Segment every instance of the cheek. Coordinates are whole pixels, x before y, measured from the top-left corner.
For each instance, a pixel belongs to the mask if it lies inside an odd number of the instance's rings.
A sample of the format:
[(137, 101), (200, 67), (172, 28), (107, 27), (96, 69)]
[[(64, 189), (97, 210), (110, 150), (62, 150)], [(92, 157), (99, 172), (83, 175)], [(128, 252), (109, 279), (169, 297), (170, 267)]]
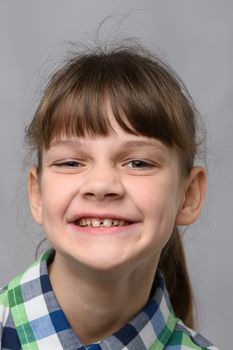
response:
[(132, 183), (127, 185), (136, 204), (144, 213), (154, 218), (160, 215), (166, 214), (175, 215), (177, 209), (178, 195), (177, 187), (170, 178), (162, 177), (155, 179), (146, 179), (140, 183), (134, 184)]
[(69, 204), (70, 199), (72, 195), (72, 181), (67, 182), (60, 176), (54, 176), (52, 177), (44, 175), (41, 182), (41, 192), (42, 212), (45, 220), (48, 216), (50, 220), (56, 220), (58, 216), (60, 216), (64, 213), (66, 209)]
[(131, 187), (131, 193), (133, 193), (135, 201), (133, 201), (143, 216), (145, 233), (143, 236), (143, 241), (145, 245), (151, 244), (152, 251), (156, 248), (161, 249), (168, 241), (173, 230), (179, 204), (178, 187), (171, 177), (163, 177), (145, 181), (143, 185), (139, 186), (134, 186), (134, 192)]

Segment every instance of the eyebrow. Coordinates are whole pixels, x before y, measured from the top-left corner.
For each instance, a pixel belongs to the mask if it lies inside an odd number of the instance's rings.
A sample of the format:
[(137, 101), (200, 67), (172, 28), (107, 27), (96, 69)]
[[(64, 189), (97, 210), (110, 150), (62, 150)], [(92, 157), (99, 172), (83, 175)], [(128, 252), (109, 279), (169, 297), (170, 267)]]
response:
[(78, 140), (55, 140), (57, 141), (52, 141), (49, 147), (49, 148), (56, 147), (79, 147), (84, 148), (85, 146), (86, 145)]
[[(149, 147), (152, 148), (159, 150), (163, 150), (165, 148), (163, 144), (158, 140), (129, 140), (131, 141), (123, 142), (121, 145), (124, 149), (133, 148)], [(86, 144), (85, 143), (78, 140), (59, 140), (51, 142), (51, 143), (49, 148), (56, 147), (65, 147), (74, 148), (72, 147), (79, 148), (86, 148)]]
[(122, 144), (123, 147), (127, 149), (128, 148), (136, 148), (145, 147), (149, 147), (157, 149), (163, 149), (164, 147), (162, 143), (158, 141), (154, 140), (130, 140), (132, 141), (128, 141)]

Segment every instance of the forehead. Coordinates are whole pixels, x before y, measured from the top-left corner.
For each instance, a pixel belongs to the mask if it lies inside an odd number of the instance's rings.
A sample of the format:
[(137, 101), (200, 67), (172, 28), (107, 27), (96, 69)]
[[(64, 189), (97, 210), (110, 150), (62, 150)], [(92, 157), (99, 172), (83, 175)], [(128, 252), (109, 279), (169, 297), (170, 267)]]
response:
[(118, 123), (115, 118), (111, 108), (108, 104), (106, 108), (108, 114), (108, 118), (110, 129), (110, 133), (106, 135), (96, 135), (88, 134), (88, 132), (83, 136), (79, 136), (69, 135), (63, 134), (51, 140), (49, 148), (60, 147), (72, 148), (74, 147), (85, 148), (88, 146), (95, 145), (98, 143), (112, 144), (116, 146), (124, 147), (129, 148), (141, 148), (139, 147), (150, 148), (162, 151), (166, 151), (171, 148), (167, 146), (164, 143), (157, 139), (138, 134), (126, 132)]
[(116, 145), (121, 145), (125, 147), (147, 147), (164, 150), (165, 152), (168, 148), (163, 142), (155, 138), (144, 136), (133, 130), (132, 129), (132, 133), (125, 131), (120, 125), (117, 121), (113, 113), (110, 103), (107, 101), (105, 106), (109, 125), (110, 132), (105, 135), (94, 135), (91, 133), (85, 132), (84, 136), (80, 136), (69, 134), (62, 134), (55, 138), (51, 140), (49, 148), (56, 147), (74, 147), (78, 146), (83, 148), (87, 146), (87, 145), (96, 144), (96, 141), (101, 141), (107, 143), (111, 143), (112, 142)]
[(67, 137), (65, 136), (60, 139), (56, 139), (51, 142), (49, 149), (50, 150), (54, 148), (73, 148), (86, 149), (89, 147), (103, 144), (104, 145), (112, 145), (116, 147), (122, 147), (128, 149), (136, 149), (145, 148), (159, 151), (164, 152), (173, 151), (158, 140), (151, 139), (139, 136), (137, 137), (132, 136), (121, 138), (117, 135), (107, 136), (85, 137)]
[[(146, 136), (141, 134), (135, 130), (128, 124), (130, 131), (126, 131), (117, 121), (112, 109), (111, 103), (107, 100), (105, 104), (105, 107), (108, 124), (109, 133), (102, 135), (90, 133), (86, 130), (84, 135), (80, 135), (69, 133), (68, 134), (62, 133), (61, 135), (54, 137), (51, 141), (47, 150), (49, 153), (53, 152), (60, 153), (58, 152), (74, 151), (90, 152), (99, 156), (100, 152), (108, 154), (112, 153), (111, 156), (114, 156), (115, 152), (117, 154), (125, 155), (135, 151), (140, 156), (147, 157), (154, 155), (158, 158), (171, 161), (177, 163), (180, 161), (177, 150), (173, 147), (166, 144), (158, 138)], [(128, 122), (126, 118), (126, 123)]]
[(45, 157), (51, 155), (70, 157), (74, 157), (83, 155), (99, 158), (107, 157), (115, 159), (115, 157), (128, 157), (132, 156), (137, 157), (143, 157), (143, 159), (154, 159), (154, 161), (170, 161), (178, 164), (178, 155), (173, 148), (171, 148), (164, 144), (159, 140), (139, 135), (131, 135), (120, 129), (115, 131), (111, 135), (105, 136), (97, 136), (91, 137), (87, 135), (86, 137), (71, 137), (64, 135), (60, 138), (52, 141), (48, 150), (43, 153)]
[(165, 112), (161, 111), (157, 103), (153, 102), (155, 106), (151, 106), (153, 98), (149, 99), (148, 103), (139, 103), (141, 99), (139, 96), (120, 96), (111, 95), (109, 91), (102, 93), (98, 92), (97, 96), (91, 96), (88, 91), (86, 95), (80, 92), (79, 94), (74, 93), (66, 95), (52, 107), (42, 120), (43, 122), (41, 126), (43, 130), (41, 141), (42, 147), (48, 148), (53, 139), (63, 137), (63, 135), (70, 136), (107, 136), (115, 133), (121, 129), (133, 135), (143, 135), (152, 138), (156, 138), (171, 146), (175, 145), (174, 135), (176, 135), (172, 121), (167, 117)]

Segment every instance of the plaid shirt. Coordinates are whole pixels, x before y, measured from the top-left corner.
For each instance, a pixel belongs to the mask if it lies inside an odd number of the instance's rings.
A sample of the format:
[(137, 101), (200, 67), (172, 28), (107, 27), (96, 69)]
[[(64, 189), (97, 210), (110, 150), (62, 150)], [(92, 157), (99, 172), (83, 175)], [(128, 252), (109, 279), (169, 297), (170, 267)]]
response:
[(148, 349), (153, 350), (188, 350), (201, 349), (218, 350), (201, 336), (188, 328), (178, 319), (174, 315), (164, 283), (162, 275), (158, 272), (157, 283), (154, 295), (148, 302), (141, 312), (126, 325), (112, 335), (102, 340), (97, 344), (83, 345), (79, 338), (73, 331), (66, 317), (57, 302), (48, 275), (47, 265), (51, 257), (51, 251), (48, 251), (23, 274), (11, 281), (8, 286), (0, 291), (0, 349), (5, 350), (59, 350), (63, 349), (70, 350), (144, 350)]

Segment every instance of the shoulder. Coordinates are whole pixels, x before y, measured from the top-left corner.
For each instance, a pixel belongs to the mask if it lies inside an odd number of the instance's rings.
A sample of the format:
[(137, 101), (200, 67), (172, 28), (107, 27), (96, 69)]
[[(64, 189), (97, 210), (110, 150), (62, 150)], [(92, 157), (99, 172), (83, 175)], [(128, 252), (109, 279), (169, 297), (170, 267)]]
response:
[(7, 286), (3, 288), (0, 288), (0, 327), (5, 325), (9, 312), (9, 308), (8, 291), (8, 286)]
[(5, 327), (7, 323), (9, 315), (9, 307), (8, 292), (8, 288), (7, 286), (5, 287), (0, 289), (0, 346), (1, 348), (2, 337), (4, 330)]
[(0, 349), (16, 350), (20, 350), (21, 348), (20, 342), (18, 336), (13, 320), (11, 310), (11, 303), (9, 299), (9, 293), (8, 295), (9, 290), (7, 285), (7, 287), (0, 289)]
[(4, 287), (0, 289), (0, 328), (3, 328), (6, 323), (8, 316), (12, 309), (15, 305), (23, 302), (23, 297), (21, 289), (22, 284), (28, 284), (30, 288), (30, 281), (40, 276), (40, 265), (41, 261), (46, 259), (48, 254), (46, 255), (44, 254), (40, 259), (36, 261), (24, 272), (15, 277)]
[[(25, 298), (30, 292), (33, 282), (36, 278), (37, 282), (40, 275), (40, 271), (41, 261), (44, 260), (46, 261), (46, 256), (35, 262), (24, 272), (20, 274), (11, 280), (5, 288), (0, 288), (0, 349), (21, 349), (20, 344), (15, 324), (16, 325), (20, 313), (20, 323), (21, 321), (21, 317), (25, 314), (24, 309)], [(27, 295), (25, 294), (27, 291)]]
[(177, 349), (181, 350), (185, 349), (186, 350), (190, 349), (201, 350), (218, 350), (214, 345), (201, 335), (193, 330), (185, 326), (181, 320), (178, 320), (175, 329), (169, 342), (169, 346), (165, 350), (175, 349), (172, 347), (177, 346), (181, 346)]

